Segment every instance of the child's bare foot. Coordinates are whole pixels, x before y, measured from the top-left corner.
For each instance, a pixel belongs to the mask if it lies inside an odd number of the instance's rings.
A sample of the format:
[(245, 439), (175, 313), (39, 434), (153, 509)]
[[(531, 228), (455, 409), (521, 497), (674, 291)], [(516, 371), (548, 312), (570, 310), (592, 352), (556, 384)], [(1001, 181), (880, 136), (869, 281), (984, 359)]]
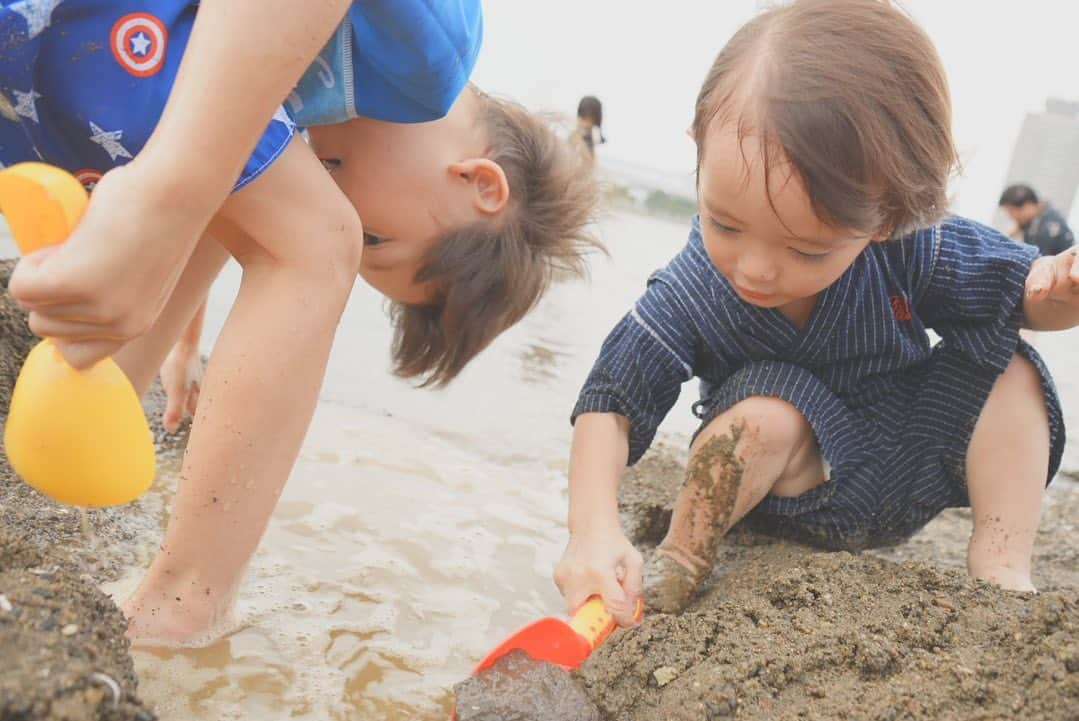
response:
[(128, 620), (127, 635), (133, 646), (182, 647), (204, 647), (234, 628), (234, 593), (215, 595), (210, 588), (193, 588), (188, 585), (185, 593), (167, 586), (150, 588), (145, 581), (123, 605), (123, 611)]
[(646, 565), (644, 575), (644, 585), (642, 594), (645, 606), (650, 611), (673, 614), (680, 613), (689, 604), (701, 583), (710, 570), (677, 552), (660, 548), (656, 551), (650, 563)]
[(977, 571), (970, 569), (970, 575), (974, 578), (986, 581), (1007, 590), (1021, 592), (1038, 592), (1033, 584), (1029, 573), (1001, 566), (981, 568)]

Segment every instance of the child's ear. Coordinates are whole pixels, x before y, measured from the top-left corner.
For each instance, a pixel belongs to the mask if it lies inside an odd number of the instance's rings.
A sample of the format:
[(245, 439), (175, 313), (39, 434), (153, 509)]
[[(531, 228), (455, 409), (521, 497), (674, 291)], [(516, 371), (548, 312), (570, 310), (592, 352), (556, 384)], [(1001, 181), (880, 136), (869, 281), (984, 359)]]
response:
[(467, 183), (474, 192), (474, 205), (481, 213), (492, 215), (501, 211), (509, 197), (509, 187), (504, 171), (498, 163), (486, 158), (476, 158), (452, 163), (449, 167), (450, 173), (458, 179)]

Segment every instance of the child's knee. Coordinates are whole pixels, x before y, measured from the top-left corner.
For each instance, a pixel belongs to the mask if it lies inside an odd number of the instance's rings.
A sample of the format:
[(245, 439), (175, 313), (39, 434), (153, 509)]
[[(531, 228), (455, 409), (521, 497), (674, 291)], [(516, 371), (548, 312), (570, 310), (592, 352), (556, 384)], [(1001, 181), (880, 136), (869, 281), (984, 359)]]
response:
[(346, 275), (350, 284), (354, 283), (359, 272), (364, 246), (364, 233), (362, 222), (350, 208), (344, 210), (341, 218), (340, 231), (334, 234), (327, 250), (327, 255), (337, 268)]
[(725, 415), (731, 418), (732, 428), (739, 429), (745, 442), (756, 446), (763, 452), (786, 453), (800, 446), (813, 434), (807, 421), (800, 411), (788, 402), (779, 398), (764, 396), (752, 396), (734, 405)]
[(316, 259), (315, 262), (299, 261), (306, 273), (314, 278), (315, 282), (324, 282), (329, 284), (328, 289), (344, 289), (346, 293), (351, 290), (359, 273), (364, 246), (363, 225), (350, 206), (339, 214), (339, 218), (329, 226), (333, 230), (318, 237), (318, 246), (309, 248), (305, 252)]
[(285, 273), (306, 288), (316, 297), (347, 297), (353, 286), (359, 273), (363, 250), (363, 225), (350, 205), (339, 212), (325, 212), (320, 215), (318, 223), (311, 226), (309, 237), (294, 237), (285, 242), (282, 237), (253, 237), (229, 224), (220, 224), (214, 227), (214, 234), (247, 272), (252, 271), (253, 277)]

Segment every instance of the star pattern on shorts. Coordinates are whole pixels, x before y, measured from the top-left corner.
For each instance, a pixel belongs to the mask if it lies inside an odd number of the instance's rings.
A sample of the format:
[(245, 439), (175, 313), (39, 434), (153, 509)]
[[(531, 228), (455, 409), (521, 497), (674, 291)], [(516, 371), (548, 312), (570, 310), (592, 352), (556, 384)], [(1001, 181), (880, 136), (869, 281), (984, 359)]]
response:
[(130, 159), (134, 156), (120, 143), (123, 134), (123, 130), (106, 131), (101, 128), (91, 121), (89, 124), (93, 134), (88, 138), (93, 142), (101, 146), (109, 155), (111, 160), (115, 161), (118, 158), (125, 158)]
[(130, 41), (133, 54), (145, 57), (151, 44), (151, 41), (145, 32), (140, 31), (132, 37)]
[(36, 123), (40, 122), (38, 116), (36, 104), (36, 100), (43, 96), (32, 89), (28, 92), (23, 92), (16, 90), (12, 90), (16, 100), (14, 107), (14, 112), (19, 116), (32, 120)]
[(56, 7), (61, 4), (64, 0), (22, 0), (9, 6), (9, 9), (23, 16), (27, 24), (27, 32), (30, 39), (34, 38), (50, 25), (52, 14)]

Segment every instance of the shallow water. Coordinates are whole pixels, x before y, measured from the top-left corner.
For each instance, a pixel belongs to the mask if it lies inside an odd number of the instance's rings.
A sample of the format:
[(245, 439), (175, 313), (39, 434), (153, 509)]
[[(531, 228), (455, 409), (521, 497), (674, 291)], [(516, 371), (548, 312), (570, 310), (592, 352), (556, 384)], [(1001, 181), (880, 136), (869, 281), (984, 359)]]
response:
[[(452, 704), (449, 690), (493, 644), (526, 622), (563, 611), (561, 599), (549, 577), (565, 543), (565, 469), (570, 433), (567, 415), (603, 336), (643, 289), (647, 274), (664, 263), (684, 244), (689, 225), (615, 214), (600, 226), (612, 258), (594, 258), (591, 283), (560, 283), (528, 318), (498, 340), (447, 391), (416, 390), (387, 372), (390, 332), (378, 295), (358, 284), (339, 330), (319, 407), (298, 462), (239, 594), (239, 629), (203, 650), (136, 650), (141, 694), (165, 719), (445, 719)], [(231, 265), (212, 293), (206, 341), (216, 335), (238, 286), (239, 270)], [(684, 408), (672, 414), (667, 431), (690, 431), (693, 419)], [(160, 487), (167, 489), (178, 471), (175, 460), (163, 469)], [(135, 579), (110, 587), (119, 601)]]

